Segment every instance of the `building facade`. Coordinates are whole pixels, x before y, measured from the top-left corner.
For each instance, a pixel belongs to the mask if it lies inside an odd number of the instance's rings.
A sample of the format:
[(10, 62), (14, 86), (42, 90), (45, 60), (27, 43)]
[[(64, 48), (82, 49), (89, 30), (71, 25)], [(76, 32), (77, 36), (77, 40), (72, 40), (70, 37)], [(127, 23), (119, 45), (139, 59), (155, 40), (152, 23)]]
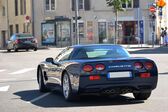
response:
[[(34, 24), (35, 34), (39, 41), (41, 45), (49, 45), (64, 46), (76, 43), (76, 39), (74, 35), (75, 31), (74, 26), (74, 19), (75, 11), (74, 13), (75, 5), (74, 7), (75, 0), (46, 0), (38, 1), (34, 0), (33, 3), (39, 5), (34, 7)], [(118, 30), (117, 43), (122, 44), (136, 44), (140, 42), (146, 44), (151, 44), (153, 38), (157, 40), (159, 34), (158, 33), (160, 28), (159, 25), (159, 18), (157, 18), (153, 21), (151, 14), (149, 10), (150, 5), (156, 2), (155, 0), (130, 0), (130, 2), (122, 5), (125, 11), (119, 12), (118, 17)], [(84, 44), (87, 43), (114, 43), (115, 35), (115, 15), (111, 7), (107, 7), (106, 0), (79, 0), (79, 16), (82, 18), (78, 20), (80, 43)]]
[(9, 39), (12, 34), (17, 33), (31, 33), (33, 32), (32, 23), (32, 1), (30, 0), (0, 0), (0, 38), (1, 36), (0, 41), (1, 42), (0, 44), (1, 46), (0, 47), (3, 48), (6, 46), (6, 43)]
[(5, 46), (7, 38), (7, 28), (8, 30), (7, 25), (7, 10), (6, 6), (7, 4), (6, 0), (0, 0), (0, 48), (6, 47)]
[[(114, 44), (115, 40), (119, 44), (150, 44), (154, 41), (159, 43), (160, 37), (160, 28), (166, 26), (167, 19), (166, 19), (166, 8), (163, 9), (163, 15), (161, 19), (158, 15), (158, 10), (155, 12), (156, 18), (153, 19), (152, 14), (149, 10), (149, 7), (154, 4), (158, 0), (131, 0), (127, 3), (122, 4), (124, 11), (118, 13), (118, 25), (117, 36), (115, 36), (115, 28), (116, 18), (114, 13), (111, 7), (107, 7), (106, 0), (78, 0), (79, 12), (79, 16), (81, 17), (78, 21), (78, 27), (79, 29), (78, 34), (79, 40), (81, 44), (87, 44), (92, 43), (96, 44), (101, 43), (110, 43)], [(0, 32), (1, 46), (5, 46), (5, 41), (14, 33), (20, 32), (32, 33), (37, 39), (40, 47), (41, 46), (51, 45), (55, 46), (60, 47), (72, 45), (77, 43), (77, 39), (75, 36), (75, 22), (74, 18), (75, 14), (75, 0), (0, 0)]]

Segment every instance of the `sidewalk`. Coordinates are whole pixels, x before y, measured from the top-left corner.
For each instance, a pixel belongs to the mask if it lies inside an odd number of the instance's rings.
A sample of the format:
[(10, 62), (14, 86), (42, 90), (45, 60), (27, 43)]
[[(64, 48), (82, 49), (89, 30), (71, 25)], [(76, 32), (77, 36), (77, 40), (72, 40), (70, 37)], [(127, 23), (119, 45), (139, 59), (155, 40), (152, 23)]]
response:
[[(152, 45), (142, 44), (141, 46), (140, 44), (134, 45), (129, 45), (117, 44), (121, 46), (122, 46), (128, 50), (129, 51), (135, 51), (148, 49), (152, 49), (162, 47), (159, 45), (155, 45), (153, 48)], [(38, 50), (49, 49), (55, 48), (62, 49), (62, 48), (54, 46), (40, 46), (39, 45)], [(0, 48), (0, 50), (7, 50), (4, 48)], [(65, 47), (64, 46), (64, 48), (65, 48)], [(168, 47), (167, 46), (167, 48), (168, 48)]]
[(135, 51), (139, 50), (152, 49), (159, 48), (160, 46), (161, 45), (156, 45), (153, 47), (152, 45), (142, 44), (137, 44), (135, 45), (120, 45), (122, 46), (128, 50), (129, 51)]

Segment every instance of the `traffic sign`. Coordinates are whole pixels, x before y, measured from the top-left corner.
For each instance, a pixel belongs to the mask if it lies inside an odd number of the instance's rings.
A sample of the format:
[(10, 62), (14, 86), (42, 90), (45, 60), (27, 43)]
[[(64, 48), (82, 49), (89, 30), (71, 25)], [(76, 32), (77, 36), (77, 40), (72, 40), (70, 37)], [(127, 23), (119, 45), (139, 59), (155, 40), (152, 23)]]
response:
[(153, 13), (156, 12), (156, 7), (152, 6), (150, 6), (149, 11)]
[(30, 23), (31, 19), (31, 17), (26, 15), (25, 18), (25, 23)]
[(162, 7), (164, 7), (166, 4), (165, 0), (159, 0), (156, 2), (157, 6)]

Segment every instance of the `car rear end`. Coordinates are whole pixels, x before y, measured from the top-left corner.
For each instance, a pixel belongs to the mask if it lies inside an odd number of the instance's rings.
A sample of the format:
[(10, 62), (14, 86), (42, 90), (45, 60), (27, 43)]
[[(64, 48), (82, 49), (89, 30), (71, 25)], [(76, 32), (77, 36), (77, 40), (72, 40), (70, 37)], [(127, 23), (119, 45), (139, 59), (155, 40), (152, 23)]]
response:
[(82, 64), (79, 85), (79, 92), (84, 94), (93, 93), (113, 94), (121, 94), (139, 92), (144, 92), (151, 91), (156, 88), (158, 76), (158, 73), (156, 65), (153, 61), (148, 59), (129, 58), (127, 59), (108, 60), (102, 61), (98, 61), (86, 62)]
[(37, 50), (37, 39), (32, 36), (33, 35), (27, 34), (19, 34), (18, 36), (17, 34), (17, 39), (15, 41), (15, 47), (18, 49), (32, 49)]

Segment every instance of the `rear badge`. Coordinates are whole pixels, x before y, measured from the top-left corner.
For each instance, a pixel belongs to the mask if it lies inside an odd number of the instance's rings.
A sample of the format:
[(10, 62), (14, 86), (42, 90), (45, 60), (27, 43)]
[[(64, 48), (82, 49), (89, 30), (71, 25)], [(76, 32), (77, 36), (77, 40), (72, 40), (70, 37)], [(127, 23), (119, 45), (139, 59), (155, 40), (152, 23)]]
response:
[(108, 66), (108, 68), (131, 68), (133, 66), (129, 65), (117, 65), (113, 66)]

